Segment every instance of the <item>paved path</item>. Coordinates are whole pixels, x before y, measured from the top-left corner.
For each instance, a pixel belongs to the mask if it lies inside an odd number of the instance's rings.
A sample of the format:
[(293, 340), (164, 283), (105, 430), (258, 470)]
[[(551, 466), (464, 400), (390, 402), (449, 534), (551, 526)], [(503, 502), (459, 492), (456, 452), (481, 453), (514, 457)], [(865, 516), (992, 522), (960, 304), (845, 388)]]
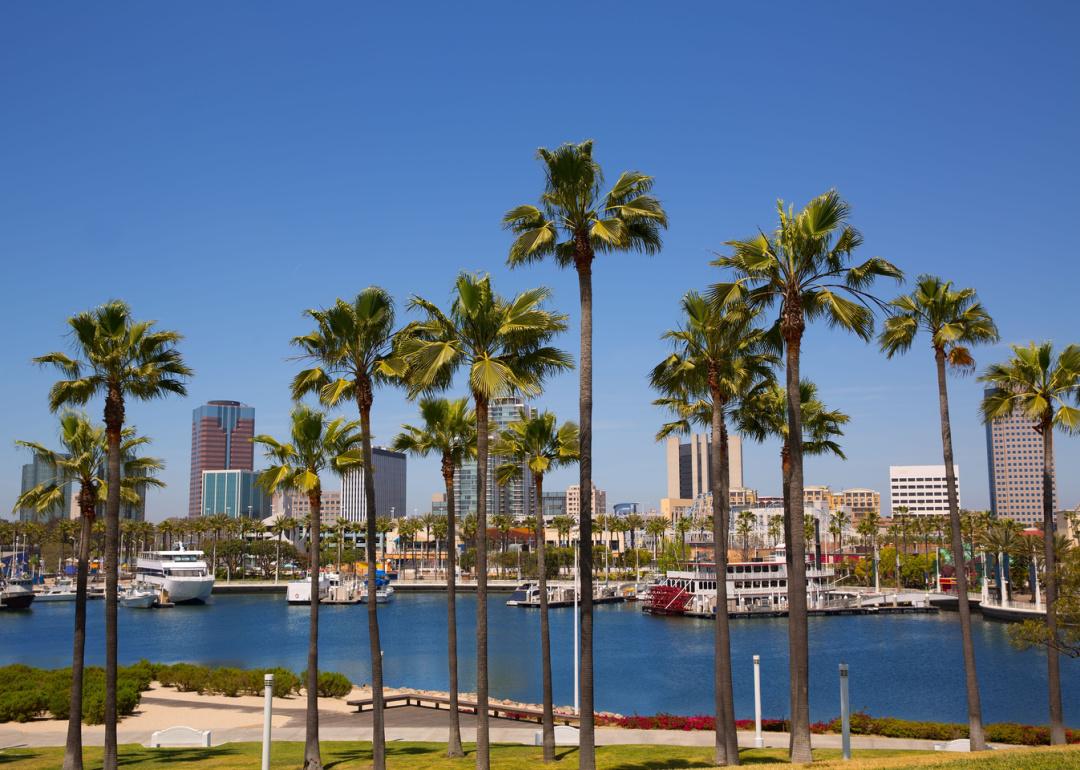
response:
[[(188, 726), (212, 730), (212, 741), (215, 746), (230, 742), (261, 742), (261, 705), (242, 703), (211, 703), (199, 702), (200, 723)], [(386, 710), (386, 731), (388, 740), (427, 742), (446, 742), (448, 712), (409, 706)], [(704, 746), (713, 746), (713, 733), (705, 731), (634, 730), (608, 727), (597, 729), (597, 745), (634, 744)], [(371, 740), (371, 712), (359, 713), (335, 711), (320, 712), (320, 736), (323, 741)], [(0, 746), (59, 746), (66, 742), (66, 722), (53, 721), (48, 723), (37, 722), (31, 731), (10, 723), (0, 725)], [(304, 741), (305, 709), (302, 699), (296, 698), (275, 707), (273, 738), (277, 741)], [(533, 745), (539, 725), (504, 719), (490, 719), (491, 742)], [(855, 749), (906, 749), (933, 750), (933, 741), (885, 738), (869, 736), (851, 736)], [(130, 719), (121, 721), (117, 731), (120, 743), (147, 743), (151, 737), (147, 728), (133, 726)], [(475, 715), (461, 714), (462, 737), (465, 742), (475, 742)], [(817, 748), (840, 748), (840, 735), (813, 735), (813, 745)], [(86, 726), (84, 730), (84, 744), (103, 745), (102, 726)], [(788, 734), (765, 732), (764, 737), (766, 747), (785, 748), (788, 744)], [(143, 707), (163, 707), (176, 698), (157, 698), (149, 694), (143, 697)], [(750, 748), (754, 745), (753, 732), (739, 732), (739, 746)], [(236, 720), (242, 725), (218, 728), (214, 725)], [(215, 720), (215, 712), (232, 718)]]

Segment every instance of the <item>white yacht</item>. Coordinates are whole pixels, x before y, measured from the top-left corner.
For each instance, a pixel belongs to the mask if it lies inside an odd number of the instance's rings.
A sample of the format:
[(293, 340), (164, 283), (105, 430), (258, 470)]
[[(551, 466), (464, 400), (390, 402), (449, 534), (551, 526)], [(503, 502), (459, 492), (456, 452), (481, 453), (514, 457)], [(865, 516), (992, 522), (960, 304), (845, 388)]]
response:
[[(312, 582), (310, 576), (304, 579), (288, 582), (286, 596), (288, 604), (311, 604), (311, 586)], [(320, 603), (327, 599), (331, 585), (331, 579), (325, 574), (320, 574), (318, 581), (318, 599)]]
[[(389, 585), (382, 585), (376, 587), (376, 604), (382, 604), (387, 603), (393, 599), (395, 589)], [(368, 597), (368, 590), (366, 582), (361, 584), (359, 599), (360, 603), (367, 603)]]
[(160, 593), (161, 601), (167, 603), (203, 603), (209, 599), (215, 580), (208, 570), (201, 551), (184, 549), (182, 545), (174, 550), (150, 551), (139, 554), (134, 575), (137, 581), (154, 586)]
[(120, 592), (119, 599), (119, 605), (130, 608), (151, 608), (157, 603), (158, 595), (157, 589), (148, 583), (131, 583), (127, 588)]
[(76, 590), (71, 580), (63, 579), (65, 580), (59, 580), (52, 586), (40, 592), (35, 594), (35, 601), (42, 602), (75, 601), (76, 597)]

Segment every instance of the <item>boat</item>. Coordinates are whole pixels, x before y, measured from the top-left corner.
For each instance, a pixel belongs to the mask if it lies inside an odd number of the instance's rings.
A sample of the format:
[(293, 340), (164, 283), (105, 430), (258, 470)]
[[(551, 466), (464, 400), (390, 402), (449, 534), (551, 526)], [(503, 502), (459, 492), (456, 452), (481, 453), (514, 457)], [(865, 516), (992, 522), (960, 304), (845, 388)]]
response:
[[(392, 586), (386, 585), (376, 587), (376, 604), (382, 604), (387, 603), (393, 599), (395, 590)], [(366, 603), (368, 599), (368, 590), (365, 582), (360, 589), (360, 603)]]
[[(730, 616), (753, 615), (784, 615), (787, 611), (787, 564), (781, 551), (769, 560), (742, 562), (730, 562), (727, 566), (727, 611)], [(716, 612), (716, 568), (712, 562), (688, 562), (683, 569), (667, 571), (665, 576), (649, 588), (642, 607), (644, 612), (661, 615), (713, 616)], [(826, 565), (818, 565), (808, 559), (806, 570), (808, 607), (813, 608), (825, 607), (833, 589), (833, 569)]]
[[(311, 579), (309, 577), (301, 580), (290, 581), (287, 586), (286, 596), (288, 604), (297, 605), (308, 605), (311, 601)], [(330, 589), (331, 582), (328, 576), (324, 574), (320, 574), (318, 582), (318, 599), (320, 603), (328, 597)]]
[[(538, 582), (526, 582), (517, 586), (506, 603), (507, 606), (516, 606), (530, 608), (540, 608), (540, 592)], [(569, 607), (574, 604), (574, 586), (559, 583), (549, 582), (547, 586), (548, 596), (547, 604), (549, 608)], [(594, 586), (594, 604), (625, 602), (628, 595), (621, 584), (613, 584), (607, 585), (599, 583)]]
[(74, 601), (76, 598), (76, 592), (71, 580), (59, 580), (51, 587), (40, 592), (35, 595), (35, 601), (42, 602)]
[(173, 550), (148, 551), (140, 554), (137, 560), (135, 572), (136, 581), (151, 585), (158, 591), (160, 600), (177, 604), (190, 603), (205, 603), (210, 597), (215, 581), (213, 575), (209, 574), (206, 563), (203, 558), (203, 551), (195, 550), (186, 550), (182, 545)]
[(130, 608), (151, 608), (158, 602), (158, 591), (152, 584), (135, 582), (130, 585), (123, 591), (119, 594), (119, 602), (122, 606)]
[(0, 578), (0, 610), (28, 610), (35, 599), (35, 593), (25, 586), (17, 583), (8, 582)]

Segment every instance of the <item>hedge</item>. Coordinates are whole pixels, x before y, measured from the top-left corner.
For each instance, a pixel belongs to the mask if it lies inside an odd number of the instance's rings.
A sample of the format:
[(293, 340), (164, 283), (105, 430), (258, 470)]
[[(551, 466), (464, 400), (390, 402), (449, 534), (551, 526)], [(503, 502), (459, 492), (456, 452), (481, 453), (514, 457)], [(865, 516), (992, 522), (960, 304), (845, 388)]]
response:
[[(966, 724), (917, 721), (892, 718), (875, 718), (864, 712), (854, 712), (850, 718), (851, 733), (858, 734), (902, 738), (946, 741), (968, 737), (968, 728)], [(682, 730), (689, 731), (703, 730), (710, 731), (715, 730), (715, 718), (710, 715), (683, 716), (666, 714), (659, 714), (652, 716), (621, 716), (597, 715), (597, 726), (615, 726), (634, 729)], [(990, 742), (1030, 746), (1049, 745), (1049, 727), (996, 722), (985, 727), (986, 740)], [(810, 728), (813, 733), (839, 733), (841, 729), (840, 718), (829, 721), (813, 723)], [(768, 732), (787, 732), (791, 726), (787, 720), (763, 719), (762, 730)], [(1068, 743), (1080, 743), (1080, 730), (1066, 730)], [(736, 728), (740, 730), (753, 730), (753, 720), (736, 720)]]

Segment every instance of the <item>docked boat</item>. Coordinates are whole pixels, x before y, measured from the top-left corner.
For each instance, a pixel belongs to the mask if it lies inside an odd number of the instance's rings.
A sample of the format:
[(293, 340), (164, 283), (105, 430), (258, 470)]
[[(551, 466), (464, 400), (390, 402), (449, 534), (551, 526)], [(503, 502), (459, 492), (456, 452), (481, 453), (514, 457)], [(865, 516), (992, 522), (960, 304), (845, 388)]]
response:
[[(507, 606), (516, 606), (530, 608), (540, 608), (540, 591), (539, 584), (535, 582), (526, 582), (516, 587), (514, 591), (506, 602)], [(549, 582), (547, 586), (548, 596), (547, 604), (549, 608), (567, 607), (574, 605), (575, 590), (573, 585)], [(628, 594), (623, 586), (616, 584), (608, 584), (598, 583), (593, 587), (594, 604), (621, 602), (627, 599)]]
[(185, 550), (182, 545), (175, 550), (147, 551), (138, 556), (135, 572), (136, 580), (154, 587), (158, 593), (161, 601), (177, 604), (188, 603), (204, 603), (210, 598), (215, 579), (208, 571), (203, 552), (198, 550)]
[(52, 586), (40, 592), (35, 595), (35, 601), (40, 602), (50, 602), (73, 601), (76, 599), (76, 590), (71, 580), (59, 580)]
[[(301, 605), (310, 604), (312, 579), (308, 578), (289, 582), (287, 586), (286, 596), (288, 604)], [(331, 584), (330, 578), (324, 574), (320, 574), (318, 582), (318, 601), (322, 602), (328, 598)]]
[(35, 593), (29, 588), (21, 584), (5, 581), (0, 577), (0, 610), (28, 610), (35, 599)]
[[(383, 585), (376, 588), (376, 604), (382, 604), (387, 603), (393, 599), (395, 589), (389, 585)], [(367, 584), (363, 583), (360, 590), (360, 603), (366, 603), (368, 600), (368, 593)]]
[(158, 602), (158, 591), (153, 585), (146, 583), (140, 583), (136, 582), (127, 587), (119, 596), (119, 602), (123, 607), (144, 609), (153, 607)]
[[(781, 554), (768, 561), (730, 562), (727, 566), (727, 611), (729, 615), (781, 615), (787, 613), (787, 565)], [(654, 614), (708, 616), (716, 614), (717, 581), (715, 564), (707, 562), (690, 562), (683, 569), (667, 571), (666, 576), (650, 587), (642, 607), (643, 611)], [(806, 567), (807, 599), (811, 608), (825, 605), (833, 588), (833, 570), (828, 566), (808, 562)]]

